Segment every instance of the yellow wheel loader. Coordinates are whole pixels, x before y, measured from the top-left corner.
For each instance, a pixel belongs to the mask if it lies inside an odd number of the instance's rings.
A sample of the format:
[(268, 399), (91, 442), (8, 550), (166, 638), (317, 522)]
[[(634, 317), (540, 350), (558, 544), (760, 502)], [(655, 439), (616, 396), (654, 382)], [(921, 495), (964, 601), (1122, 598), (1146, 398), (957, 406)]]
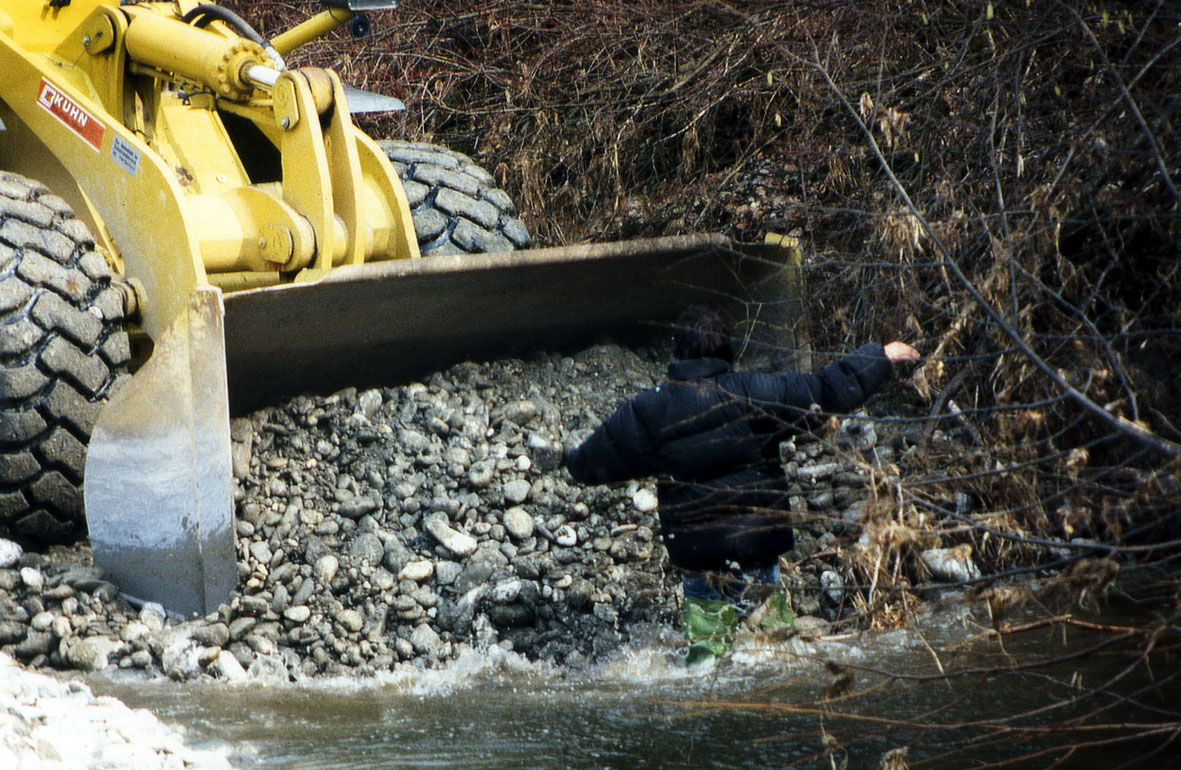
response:
[(0, 534), (41, 541), (70, 540), (88, 528), (96, 562), (133, 598), (159, 602), (178, 615), (209, 612), (227, 600), (236, 583), (230, 413), (295, 393), (403, 380), (461, 360), (575, 342), (592, 334), (668, 319), (688, 302), (742, 296), (757, 281), (779, 290), (776, 268), (796, 252), (787, 241), (741, 246), (717, 235), (528, 250), (529, 237), (508, 199), (468, 157), (428, 145), (374, 141), (353, 126), (352, 111), (397, 107), (396, 101), (346, 88), (332, 70), (286, 67), (284, 55), (341, 25), (366, 26), (360, 11), (393, 7), (396, 3), (325, 1), (323, 12), (268, 41), (226, 8), (186, 1), (132, 3), (115, 0), (0, 0)]

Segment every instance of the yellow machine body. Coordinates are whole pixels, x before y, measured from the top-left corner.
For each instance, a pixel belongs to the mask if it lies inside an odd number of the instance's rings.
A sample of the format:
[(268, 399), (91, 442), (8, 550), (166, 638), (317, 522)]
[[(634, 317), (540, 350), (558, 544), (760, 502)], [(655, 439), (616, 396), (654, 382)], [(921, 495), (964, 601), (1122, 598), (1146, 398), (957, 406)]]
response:
[[(154, 338), (175, 318), (196, 286), (209, 284), (229, 290), (316, 279), (339, 265), (419, 256), (402, 183), (377, 145), (353, 126), (338, 77), (330, 71), (314, 69), (278, 72), (271, 86), (249, 81), (246, 72), (272, 69), (273, 63), (259, 46), (215, 24), (200, 28), (179, 21), (184, 4), (156, 3), (122, 6), (115, 0), (76, 0), (58, 9), (45, 2), (9, 2), (0, 7), (0, 118), (8, 128), (0, 147), (0, 167), (40, 179), (74, 205), (100, 241), (117, 271), (135, 279), (142, 294), (141, 316), (144, 329)], [(251, 179), (224, 123), (226, 113), (250, 122), (278, 151), (282, 159), (277, 179)]]
[[(133, 289), (131, 325), (151, 339), (153, 352), (127, 385), (112, 396), (90, 438), (85, 475), (86, 514), (96, 559), (130, 593), (186, 614), (206, 612), (226, 600), (235, 583), (229, 429), (230, 397), (245, 405), (308, 387), (330, 387), (344, 380), (393, 378), (494, 350), (501, 336), (555, 345), (587, 332), (665, 317), (691, 299), (739, 292), (735, 258), (764, 272), (792, 251), (781, 244), (739, 249), (722, 237), (674, 239), (448, 258), (420, 257), (405, 190), (381, 148), (353, 125), (341, 81), (332, 70), (285, 68), (265, 49), (217, 19), (200, 27), (182, 18), (198, 6), (192, 1), (122, 5), (116, 0), (1, 0), (0, 10), (0, 168), (37, 179), (74, 206), (116, 275)], [(353, 18), (349, 11), (332, 7), (271, 42), (281, 55)]]

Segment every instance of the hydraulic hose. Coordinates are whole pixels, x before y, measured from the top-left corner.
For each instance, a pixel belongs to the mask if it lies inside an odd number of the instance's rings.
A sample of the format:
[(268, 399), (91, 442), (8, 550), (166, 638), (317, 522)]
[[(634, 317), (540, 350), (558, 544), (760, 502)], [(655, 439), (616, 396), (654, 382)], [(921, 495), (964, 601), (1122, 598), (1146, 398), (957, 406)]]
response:
[(181, 17), (183, 22), (203, 29), (212, 21), (217, 20), (227, 24), (243, 37), (261, 46), (279, 70), (286, 70), (285, 63), (281, 56), (271, 43), (253, 28), (249, 23), (236, 13), (226, 8), (211, 4), (201, 4), (185, 14)]

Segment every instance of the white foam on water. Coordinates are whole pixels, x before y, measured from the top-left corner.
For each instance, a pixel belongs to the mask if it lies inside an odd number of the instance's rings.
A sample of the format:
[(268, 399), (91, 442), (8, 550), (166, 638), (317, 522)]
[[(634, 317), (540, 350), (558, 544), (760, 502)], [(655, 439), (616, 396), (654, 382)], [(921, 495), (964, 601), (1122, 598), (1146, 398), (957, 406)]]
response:
[(467, 689), (487, 684), (501, 684), (519, 682), (536, 686), (561, 677), (561, 671), (552, 664), (542, 661), (531, 661), (517, 653), (493, 645), (483, 650), (464, 646), (456, 658), (437, 668), (421, 668), (411, 664), (400, 664), (388, 672), (381, 672), (370, 680), (358, 680), (362, 682), (371, 681), (404, 694), (430, 697), (437, 696), (450, 696)]

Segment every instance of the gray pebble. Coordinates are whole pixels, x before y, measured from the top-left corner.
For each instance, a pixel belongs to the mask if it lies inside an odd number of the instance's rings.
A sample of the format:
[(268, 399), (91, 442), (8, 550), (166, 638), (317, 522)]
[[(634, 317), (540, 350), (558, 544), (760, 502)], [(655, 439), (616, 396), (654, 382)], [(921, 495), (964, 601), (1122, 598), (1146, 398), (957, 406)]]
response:
[(10, 569), (14, 567), (18, 564), (23, 553), (23, 550), (20, 545), (12, 541), (0, 538), (0, 569)]
[(463, 568), (458, 562), (442, 560), (435, 563), (435, 568), (436, 582), (442, 586), (449, 586), (455, 583)]
[(33, 567), (25, 567), (20, 569), (20, 576), (22, 581), (28, 590), (33, 593), (40, 593), (44, 586), (44, 578), (40, 570)]
[(363, 628), (364, 622), (364, 618), (360, 612), (352, 609), (346, 609), (336, 613), (335, 618), (345, 630), (351, 633), (359, 632)]
[(304, 579), (293, 595), (289, 598), (288, 605), (294, 604), (297, 605), (307, 603), (308, 599), (316, 592), (317, 587), (317, 583), (315, 579), (309, 577)]
[(532, 537), (535, 524), (532, 516), (521, 507), (513, 507), (503, 513), (503, 525), (510, 535), (517, 541), (522, 541)]
[(554, 539), (557, 544), (564, 547), (572, 547), (578, 544), (578, 537), (574, 528), (569, 525), (561, 525), (554, 533)]
[(335, 577), (339, 568), (339, 561), (333, 554), (326, 554), (316, 559), (313, 569), (317, 582), (323, 585), (329, 585)]
[(505, 499), (511, 503), (518, 504), (523, 502), (528, 498), (531, 487), (530, 481), (522, 479), (518, 479), (510, 482), (503, 485), (502, 489)]
[(241, 597), (240, 606), (244, 614), (256, 617), (262, 616), (269, 608), (269, 601), (262, 596), (252, 595)]
[(385, 547), (377, 535), (371, 532), (363, 532), (354, 538), (347, 548), (347, 552), (352, 559), (354, 565), (366, 563), (375, 566), (382, 564), (385, 553)]
[(286, 608), (283, 613), (284, 618), (295, 623), (304, 623), (310, 618), (311, 612), (310, 608), (305, 605), (297, 605)]
[(269, 545), (264, 541), (251, 543), (249, 550), (252, 557), (255, 561), (265, 566), (270, 564), (273, 555)]
[(227, 645), (230, 640), (230, 631), (227, 624), (221, 622), (200, 626), (194, 629), (192, 633), (192, 639), (205, 646), (210, 647), (223, 647)]
[(464, 533), (455, 530), (449, 526), (444, 519), (437, 517), (426, 520), (424, 525), (426, 529), (444, 548), (457, 557), (462, 559), (471, 555), (476, 549), (478, 544), (476, 539)]
[(256, 627), (258, 623), (257, 618), (246, 616), (236, 618), (229, 624), (228, 629), (231, 639), (236, 641), (242, 638)]

